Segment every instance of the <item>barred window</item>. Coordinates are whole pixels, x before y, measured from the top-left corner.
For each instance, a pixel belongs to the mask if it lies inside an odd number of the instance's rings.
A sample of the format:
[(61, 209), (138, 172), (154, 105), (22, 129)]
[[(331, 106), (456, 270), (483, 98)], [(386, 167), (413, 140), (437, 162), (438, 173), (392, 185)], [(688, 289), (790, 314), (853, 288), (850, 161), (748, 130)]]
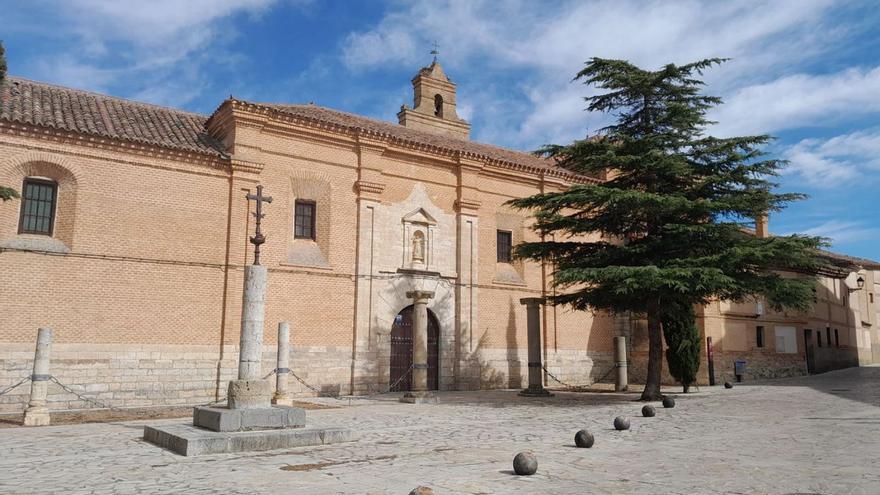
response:
[(764, 327), (762, 326), (757, 326), (756, 329), (756, 339), (757, 347), (762, 348), (764, 347)]
[(57, 184), (53, 181), (29, 178), (24, 181), (22, 189), (22, 202), (19, 229), (19, 233), (48, 235), (52, 235), (54, 223), (57, 192)]
[(510, 263), (512, 259), (512, 233), (508, 231), (497, 230), (497, 262), (502, 263)]
[(315, 240), (315, 227), (316, 205), (313, 201), (295, 200), (295, 226), (294, 238), (299, 239), (308, 239)]

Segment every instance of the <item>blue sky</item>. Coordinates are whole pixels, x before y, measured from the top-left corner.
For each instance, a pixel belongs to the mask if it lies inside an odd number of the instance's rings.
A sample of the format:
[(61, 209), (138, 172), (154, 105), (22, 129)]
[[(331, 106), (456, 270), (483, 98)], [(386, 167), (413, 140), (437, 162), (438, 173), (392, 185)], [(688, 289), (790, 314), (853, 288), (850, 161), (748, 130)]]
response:
[(527, 151), (546, 143), (564, 143), (591, 133), (609, 121), (607, 116), (585, 113), (583, 98), (595, 90), (570, 81), (588, 57), (624, 58), (647, 68), (708, 57), (733, 57), (732, 61), (706, 74), (707, 92), (724, 97), (726, 104), (711, 115), (720, 123), (709, 131), (717, 135), (771, 133), (779, 138), (767, 151), (792, 162), (779, 180), (781, 190), (809, 193), (810, 198), (771, 218), (771, 232), (782, 234), (798, 232), (831, 237), (835, 251), (880, 260), (880, 10), (875, 2), (813, 0), (735, 1), (446, 1), (188, 0), (116, 1), (109, 0), (21, 1), (0, 0), (0, 37), (5, 41), (10, 74), (209, 114), (229, 94), (256, 101), (307, 102), (392, 121), (401, 104), (411, 104), (410, 78), (429, 61), (432, 42), (438, 41), (445, 70), (458, 85), (459, 114), (473, 123), (473, 139)]

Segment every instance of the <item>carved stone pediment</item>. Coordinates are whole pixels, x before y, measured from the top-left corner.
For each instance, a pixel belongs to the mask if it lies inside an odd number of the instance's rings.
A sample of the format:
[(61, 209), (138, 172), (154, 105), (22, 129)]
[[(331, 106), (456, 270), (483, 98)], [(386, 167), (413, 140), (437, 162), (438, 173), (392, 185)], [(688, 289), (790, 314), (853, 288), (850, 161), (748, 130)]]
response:
[(404, 216), (402, 220), (405, 223), (424, 225), (430, 225), (432, 226), (437, 224), (437, 222), (424, 208), (419, 208)]

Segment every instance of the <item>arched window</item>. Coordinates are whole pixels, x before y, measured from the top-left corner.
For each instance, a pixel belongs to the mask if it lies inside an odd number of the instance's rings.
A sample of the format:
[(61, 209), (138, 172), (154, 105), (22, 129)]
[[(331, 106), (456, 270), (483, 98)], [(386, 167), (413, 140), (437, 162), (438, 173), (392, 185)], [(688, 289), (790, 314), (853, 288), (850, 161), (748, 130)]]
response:
[(51, 179), (28, 177), (23, 181), (21, 208), (19, 227), (19, 233), (30, 234), (36, 234), (52, 236), (55, 217), (57, 190), (57, 183)]
[(436, 94), (434, 99), (435, 109), (435, 116), (442, 118), (443, 116), (443, 98), (440, 94)]

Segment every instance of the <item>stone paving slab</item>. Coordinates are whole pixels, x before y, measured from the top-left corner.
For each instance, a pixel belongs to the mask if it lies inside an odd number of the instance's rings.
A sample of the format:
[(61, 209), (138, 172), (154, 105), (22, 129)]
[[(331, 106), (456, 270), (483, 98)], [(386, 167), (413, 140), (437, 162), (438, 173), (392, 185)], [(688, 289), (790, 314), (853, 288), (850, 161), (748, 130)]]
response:
[[(323, 428), (349, 427), (361, 434), (358, 442), (250, 453), (182, 457), (144, 442), (140, 437), (145, 424), (180, 424), (178, 420), (0, 429), (0, 494), (60, 493), (315, 494), (405, 494), (418, 485), (431, 486), (437, 494), (576, 494), (824, 494), (875, 495), (880, 493), (880, 369), (871, 366), (755, 385), (738, 385), (730, 390), (703, 387), (699, 392), (678, 396), (675, 409), (658, 408), (655, 418), (641, 418), (636, 394), (584, 394), (553, 390), (555, 397), (543, 399), (517, 397), (518, 390), (440, 393), (437, 405), (399, 404), (399, 394), (372, 401), (332, 402), (342, 409), (309, 411), (309, 424)], [(527, 478), (512, 474), (512, 456), (526, 448), (536, 453), (539, 461), (538, 474)], [(574, 448), (573, 435), (583, 427), (593, 432), (597, 441), (592, 449)], [(633, 424), (629, 431), (614, 432), (611, 421), (618, 415), (628, 416)]]

